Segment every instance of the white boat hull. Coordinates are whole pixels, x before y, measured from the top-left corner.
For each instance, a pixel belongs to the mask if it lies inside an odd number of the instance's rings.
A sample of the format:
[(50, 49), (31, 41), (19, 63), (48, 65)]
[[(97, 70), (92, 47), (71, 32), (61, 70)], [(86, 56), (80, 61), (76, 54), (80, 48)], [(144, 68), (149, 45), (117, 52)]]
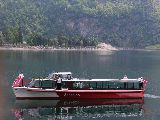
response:
[(29, 99), (34, 98), (58, 98), (59, 97), (55, 91), (55, 89), (48, 89), (50, 90), (44, 89), (46, 90), (39, 88), (34, 88), (20, 87), (14, 87), (13, 89), (14, 93), (16, 96), (16, 98), (31, 98)]

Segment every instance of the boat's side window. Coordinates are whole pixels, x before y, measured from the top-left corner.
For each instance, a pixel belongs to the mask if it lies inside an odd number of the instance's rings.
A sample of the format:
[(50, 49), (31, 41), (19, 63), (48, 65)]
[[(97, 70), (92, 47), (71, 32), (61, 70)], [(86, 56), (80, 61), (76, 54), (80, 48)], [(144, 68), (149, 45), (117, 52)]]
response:
[(39, 88), (40, 86), (40, 82), (42, 82), (38, 80), (36, 81), (35, 81), (34, 85), (31, 87)]
[(103, 84), (103, 89), (127, 89), (128, 85), (126, 82), (122, 82), (116, 81), (112, 82), (114, 81), (109, 81), (107, 82), (103, 82), (102, 86)]
[(91, 82), (89, 83), (90, 89), (96, 89), (97, 87), (97, 86), (96, 82)]
[(134, 89), (134, 83), (132, 82), (128, 82), (128, 87), (127, 85), (128, 89)]
[(115, 89), (116, 87), (116, 83), (114, 82), (108, 82), (108, 89)]
[(129, 89), (140, 89), (139, 84), (139, 82), (128, 82), (126, 88)]
[(124, 83), (120, 82), (118, 88), (120, 89), (124, 89)]
[(97, 82), (97, 89), (102, 89), (102, 82)]
[(83, 89), (90, 89), (90, 85), (89, 82), (83, 82)]
[(139, 82), (134, 82), (134, 89), (139, 89)]
[(109, 89), (109, 82), (103, 82), (103, 89)]
[(41, 82), (41, 87), (46, 89), (50, 89), (55, 88), (55, 82), (50, 80), (45, 80)]

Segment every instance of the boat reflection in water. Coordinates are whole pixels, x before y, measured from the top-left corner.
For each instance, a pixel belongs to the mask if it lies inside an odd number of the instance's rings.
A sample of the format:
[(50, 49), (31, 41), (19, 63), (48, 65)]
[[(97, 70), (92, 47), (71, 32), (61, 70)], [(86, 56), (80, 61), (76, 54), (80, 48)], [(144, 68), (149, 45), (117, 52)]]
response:
[(110, 99), (90, 100), (86, 100), (82, 99), (84, 100), (16, 100), (15, 105), (12, 110), (13, 114), (14, 114), (16, 119), (20, 120), (21, 119), (29, 119), (30, 117), (38, 119), (86, 119), (99, 118), (116, 117), (120, 117), (137, 116), (141, 116), (143, 113), (143, 103), (144, 103), (143, 99), (115, 99), (117, 100)]

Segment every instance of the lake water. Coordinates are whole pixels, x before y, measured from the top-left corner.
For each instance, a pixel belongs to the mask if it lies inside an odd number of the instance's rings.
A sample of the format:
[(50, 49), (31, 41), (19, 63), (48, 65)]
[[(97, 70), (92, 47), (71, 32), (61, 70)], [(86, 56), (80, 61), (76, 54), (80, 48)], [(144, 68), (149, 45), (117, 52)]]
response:
[[(8, 120), (25, 119), (23, 120), (34, 119), (32, 120), (40, 119), (44, 120), (65, 119), (73, 120), (80, 119), (92, 119), (97, 120), (101, 119), (122, 120), (122, 119), (131, 120), (135, 119), (140, 120), (160, 120), (160, 55), (160, 51), (116, 51), (112, 52), (92, 51), (5, 51), (1, 50), (0, 53), (0, 120)], [(20, 73), (23, 73), (25, 77), (29, 79), (36, 76), (46, 76), (53, 71), (71, 71), (74, 77), (87, 78), (122, 78), (126, 73), (129, 78), (137, 78), (142, 76), (149, 81), (147, 86), (144, 100), (137, 101), (131, 100), (114, 100), (90, 101), (86, 100), (82, 101), (74, 100), (76, 101), (45, 100), (16, 100), (11, 87), (12, 83), (17, 75)]]

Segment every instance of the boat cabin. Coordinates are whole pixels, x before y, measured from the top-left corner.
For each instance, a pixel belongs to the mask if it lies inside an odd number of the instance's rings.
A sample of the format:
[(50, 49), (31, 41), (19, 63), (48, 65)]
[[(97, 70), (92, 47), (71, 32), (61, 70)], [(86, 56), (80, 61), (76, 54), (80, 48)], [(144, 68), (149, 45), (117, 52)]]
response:
[[(78, 79), (74, 79), (70, 80), (66, 79), (63, 79), (61, 84), (62, 88), (62, 89), (75, 90), (117, 90), (130, 89), (134, 90), (143, 89), (144, 87), (143, 82), (141, 80), (135, 79), (120, 79), (122, 80), (116, 79), (90, 79), (92, 80), (86, 79), (82, 80)], [(35, 79), (37, 80), (32, 80), (28, 86), (29, 87), (37, 88), (48, 89), (56, 89), (57, 85), (57, 81), (48, 79)], [(66, 77), (68, 76), (64, 76), (64, 78)], [(62, 75), (61, 73), (60, 75)], [(68, 75), (67, 73), (66, 75)]]
[(92, 90), (110, 90), (114, 89), (112, 90), (118, 89), (116, 90), (123, 89), (143, 89), (144, 87), (143, 82), (137, 79), (130, 79), (126, 80), (122, 79), (123, 80), (115, 79), (100, 79), (84, 80), (74, 80), (74, 79), (71, 81), (65, 81), (65, 79), (62, 83), (62, 88), (74, 89), (79, 90), (87, 90), (85, 89)]

